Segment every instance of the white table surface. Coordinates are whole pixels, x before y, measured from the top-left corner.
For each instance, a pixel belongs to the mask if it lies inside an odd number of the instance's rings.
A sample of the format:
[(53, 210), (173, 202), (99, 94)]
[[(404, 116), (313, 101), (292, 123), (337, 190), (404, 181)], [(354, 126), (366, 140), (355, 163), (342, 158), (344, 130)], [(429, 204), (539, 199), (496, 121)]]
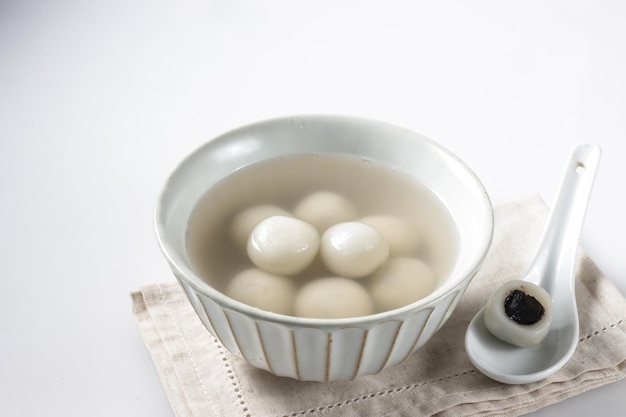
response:
[[(155, 242), (152, 226), (153, 203), (162, 183), (180, 159), (208, 139), (237, 126), (262, 119), (300, 113), (338, 113), (377, 118), (411, 128), (442, 143), (466, 161), (482, 179), (495, 205), (538, 192), (551, 205), (569, 151), (579, 142), (596, 142), (605, 150), (581, 244), (622, 293), (626, 294), (625, 217), (626, 144), (626, 1), (366, 1), (58, 0), (5, 0), (0, 3), (0, 289), (0, 416), (173, 416), (132, 314), (129, 292), (144, 284), (173, 280)], [(619, 416), (626, 409), (625, 380), (553, 405), (532, 415)]]

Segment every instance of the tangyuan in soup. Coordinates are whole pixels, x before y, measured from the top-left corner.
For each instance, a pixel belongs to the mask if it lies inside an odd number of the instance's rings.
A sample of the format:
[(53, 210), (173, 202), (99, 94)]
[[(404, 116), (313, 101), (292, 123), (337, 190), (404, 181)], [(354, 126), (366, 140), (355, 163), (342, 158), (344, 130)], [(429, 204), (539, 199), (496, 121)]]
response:
[(451, 271), (458, 253), (458, 236), (450, 213), (435, 193), (410, 175), (378, 162), (353, 156), (334, 155), (294, 155), (261, 162), (238, 170), (210, 188), (196, 206), (190, 218), (187, 233), (187, 247), (193, 267), (206, 282), (232, 298), (253, 306), (282, 314), (319, 318), (340, 318), (367, 315), (402, 307), (426, 296), (439, 286)]

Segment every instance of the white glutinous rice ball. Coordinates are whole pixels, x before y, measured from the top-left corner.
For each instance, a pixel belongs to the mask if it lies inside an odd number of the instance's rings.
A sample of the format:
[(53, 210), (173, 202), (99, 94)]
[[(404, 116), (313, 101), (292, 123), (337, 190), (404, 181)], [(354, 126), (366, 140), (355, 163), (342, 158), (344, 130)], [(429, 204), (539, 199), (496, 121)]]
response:
[(370, 280), (370, 290), (374, 304), (378, 311), (386, 311), (402, 307), (423, 298), (432, 292), (436, 285), (436, 278), (431, 268), (423, 261), (415, 258), (401, 257), (390, 259), (373, 274)]
[(320, 244), (320, 235), (313, 226), (302, 220), (296, 218), (284, 216), (272, 216), (259, 223), (253, 230), (248, 241), (247, 250), (248, 256), (256, 266), (266, 271), (278, 274), (289, 275), (297, 273), (305, 269), (313, 260), (318, 252)]
[(239, 247), (245, 249), (252, 230), (262, 221), (272, 216), (279, 215), (289, 216), (290, 214), (285, 210), (277, 206), (265, 204), (267, 205), (259, 205), (250, 207), (241, 211), (234, 217), (230, 227), (230, 236), (234, 243)]
[(296, 286), (289, 278), (282, 276), (266, 272), (256, 268), (252, 268), (241, 271), (233, 277), (226, 290), (226, 294), (234, 299), (254, 307), (281, 314), (289, 315), (293, 314), (293, 308), (296, 292)]
[(339, 277), (330, 277), (326, 278), (321, 278), (310, 282), (301, 288), (296, 296), (295, 305), (295, 315), (300, 317), (319, 318), (327, 319), (355, 317), (368, 315), (373, 313), (373, 306), (370, 296), (363, 286), (352, 280)]
[(484, 322), (486, 327), (494, 336), (503, 341), (521, 347), (528, 347), (538, 345), (548, 333), (553, 313), (551, 296), (541, 287), (531, 283), (519, 280), (511, 280), (500, 286), (489, 299), (484, 311)]
[(354, 220), (358, 217), (357, 211), (353, 204), (346, 198), (337, 193), (326, 191), (319, 191), (311, 194), (306, 197), (297, 204), (293, 211), (294, 216), (306, 221), (311, 224), (322, 234), (330, 226), (339, 223)]
[(332, 226), (326, 230), (322, 236), (320, 249), (323, 262), (332, 273), (346, 278), (359, 278), (370, 274), (387, 260), (389, 253), (389, 245), (379, 232), (371, 226), (357, 222), (344, 222)]
[(418, 229), (406, 221), (398, 217), (389, 215), (373, 215), (362, 218), (358, 221), (369, 225), (376, 229), (388, 242), (391, 256), (410, 256), (415, 255), (419, 248), (421, 243), (421, 237), (417, 230)]

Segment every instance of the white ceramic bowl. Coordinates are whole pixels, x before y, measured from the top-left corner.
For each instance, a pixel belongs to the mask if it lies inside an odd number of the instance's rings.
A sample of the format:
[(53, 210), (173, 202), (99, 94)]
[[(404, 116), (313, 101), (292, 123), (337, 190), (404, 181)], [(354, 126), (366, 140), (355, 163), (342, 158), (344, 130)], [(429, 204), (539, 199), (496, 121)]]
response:
[[(484, 259), (491, 242), (493, 231), (493, 210), (487, 194), (479, 180), (463, 162), (438, 144), (411, 131), (382, 122), (352, 117), (311, 115), (277, 119), (254, 124), (232, 131), (212, 140), (187, 157), (170, 176), (158, 200), (155, 215), (155, 225), (158, 242), (171, 268), (204, 325), (229, 350), (244, 357), (251, 365), (278, 375), (300, 380), (323, 381), (349, 380), (362, 375), (376, 374), (386, 367), (399, 363), (426, 343), (449, 317)], [(439, 195), (452, 214), (460, 236), (459, 255), (450, 276), (430, 295), (414, 303), (398, 309), (364, 317), (340, 319), (297, 318), (259, 310), (232, 299), (208, 285), (192, 269), (186, 250), (185, 234), (190, 215), (199, 198), (215, 183), (239, 168), (282, 155), (346, 153), (383, 162), (416, 177)]]

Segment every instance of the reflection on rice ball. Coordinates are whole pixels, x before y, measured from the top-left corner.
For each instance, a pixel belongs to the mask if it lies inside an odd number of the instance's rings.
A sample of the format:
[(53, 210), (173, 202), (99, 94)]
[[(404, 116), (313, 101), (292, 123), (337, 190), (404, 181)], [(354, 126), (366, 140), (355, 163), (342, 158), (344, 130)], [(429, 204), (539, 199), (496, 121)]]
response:
[(387, 260), (389, 252), (389, 245), (379, 232), (369, 225), (357, 222), (346, 222), (334, 225), (325, 231), (321, 239), (321, 257), (327, 268), (336, 275), (351, 278), (359, 278), (370, 274)]
[(273, 216), (264, 220), (253, 229), (248, 242), (247, 253), (254, 264), (263, 270), (274, 273), (288, 275), (297, 273), (305, 269), (315, 258), (320, 244), (320, 237), (316, 229), (311, 225), (299, 219), (285, 216)]

